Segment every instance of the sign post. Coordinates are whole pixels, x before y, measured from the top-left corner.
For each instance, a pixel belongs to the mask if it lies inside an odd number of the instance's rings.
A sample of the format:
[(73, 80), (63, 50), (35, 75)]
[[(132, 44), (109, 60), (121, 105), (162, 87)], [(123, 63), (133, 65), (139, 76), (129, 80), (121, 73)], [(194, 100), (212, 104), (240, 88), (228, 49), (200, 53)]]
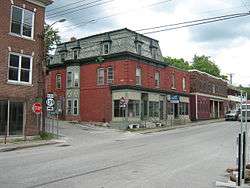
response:
[(32, 109), (35, 114), (36, 114), (37, 118), (37, 127), (39, 130), (40, 132), (39, 121), (39, 116), (42, 112), (42, 103), (38, 102), (36, 102), (32, 105)]

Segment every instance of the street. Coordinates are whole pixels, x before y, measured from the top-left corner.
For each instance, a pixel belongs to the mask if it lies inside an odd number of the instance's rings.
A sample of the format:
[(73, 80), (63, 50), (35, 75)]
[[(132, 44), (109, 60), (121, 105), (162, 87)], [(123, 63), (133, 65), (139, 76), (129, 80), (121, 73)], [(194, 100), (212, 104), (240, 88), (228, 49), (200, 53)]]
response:
[(66, 144), (46, 146), (38, 148), (33, 148), (3, 153), (0, 153), (0, 188), (34, 188), (38, 187), (61, 188), (124, 188), (208, 188), (215, 187), (215, 181), (226, 181), (229, 179), (225, 175), (225, 168), (236, 165), (236, 138), (239, 128), (239, 122), (222, 122), (155, 133), (143, 134), (124, 132), (105, 128), (82, 126), (60, 122), (60, 133), (66, 136)]

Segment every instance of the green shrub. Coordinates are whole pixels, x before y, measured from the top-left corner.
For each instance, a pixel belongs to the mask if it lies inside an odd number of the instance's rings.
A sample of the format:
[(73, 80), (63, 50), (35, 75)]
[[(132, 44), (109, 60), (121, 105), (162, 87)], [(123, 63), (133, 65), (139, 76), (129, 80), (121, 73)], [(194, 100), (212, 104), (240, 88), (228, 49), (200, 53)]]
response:
[(56, 137), (55, 136), (55, 135), (51, 133), (45, 132), (41, 132), (40, 135), (41, 139), (44, 140), (50, 140)]

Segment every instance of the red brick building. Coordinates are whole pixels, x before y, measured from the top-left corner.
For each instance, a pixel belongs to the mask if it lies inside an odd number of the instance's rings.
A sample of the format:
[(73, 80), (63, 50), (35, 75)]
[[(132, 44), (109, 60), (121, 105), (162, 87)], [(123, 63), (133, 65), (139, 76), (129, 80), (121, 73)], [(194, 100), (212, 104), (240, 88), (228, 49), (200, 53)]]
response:
[(201, 72), (197, 70), (191, 70), (190, 73), (190, 90), (191, 94), (190, 98), (191, 110), (191, 120), (204, 120), (218, 118), (223, 118), (225, 114), (225, 113), (228, 109), (228, 96), (227, 92), (228, 92), (227, 82), (224, 80), (220, 78), (215, 77), (203, 72)]
[(51, 0), (1, 0), (0, 7), (0, 66), (0, 137), (4, 135), (32, 135), (37, 133), (39, 129), (36, 125), (36, 116), (32, 111), (32, 104), (36, 98), (42, 96), (41, 88), (43, 88), (42, 79), (42, 73), (41, 69), (43, 58), (43, 43), (42, 36), (44, 25), (45, 7), (51, 3)]
[[(189, 73), (169, 66), (163, 60), (158, 42), (155, 40), (127, 29), (121, 29), (84, 38), (59, 45), (55, 55), (49, 66), (49, 71), (47, 79), (47, 91), (56, 94), (59, 105), (62, 110), (62, 118), (69, 120), (93, 121), (104, 122), (122, 122), (126, 116), (129, 122), (134, 123), (139, 123), (145, 120), (155, 122), (163, 122), (167, 123), (170, 118), (186, 121), (189, 121)], [(177, 96), (177, 103), (170, 103), (171, 96)], [(122, 101), (127, 102), (127, 108), (123, 108)]]

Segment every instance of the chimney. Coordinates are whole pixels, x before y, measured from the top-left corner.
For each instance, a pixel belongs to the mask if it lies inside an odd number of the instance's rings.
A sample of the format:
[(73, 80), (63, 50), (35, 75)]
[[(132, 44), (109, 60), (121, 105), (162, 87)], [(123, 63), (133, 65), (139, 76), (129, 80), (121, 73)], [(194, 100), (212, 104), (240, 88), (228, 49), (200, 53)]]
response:
[(75, 37), (71, 37), (70, 40), (71, 42), (75, 42), (77, 39)]

